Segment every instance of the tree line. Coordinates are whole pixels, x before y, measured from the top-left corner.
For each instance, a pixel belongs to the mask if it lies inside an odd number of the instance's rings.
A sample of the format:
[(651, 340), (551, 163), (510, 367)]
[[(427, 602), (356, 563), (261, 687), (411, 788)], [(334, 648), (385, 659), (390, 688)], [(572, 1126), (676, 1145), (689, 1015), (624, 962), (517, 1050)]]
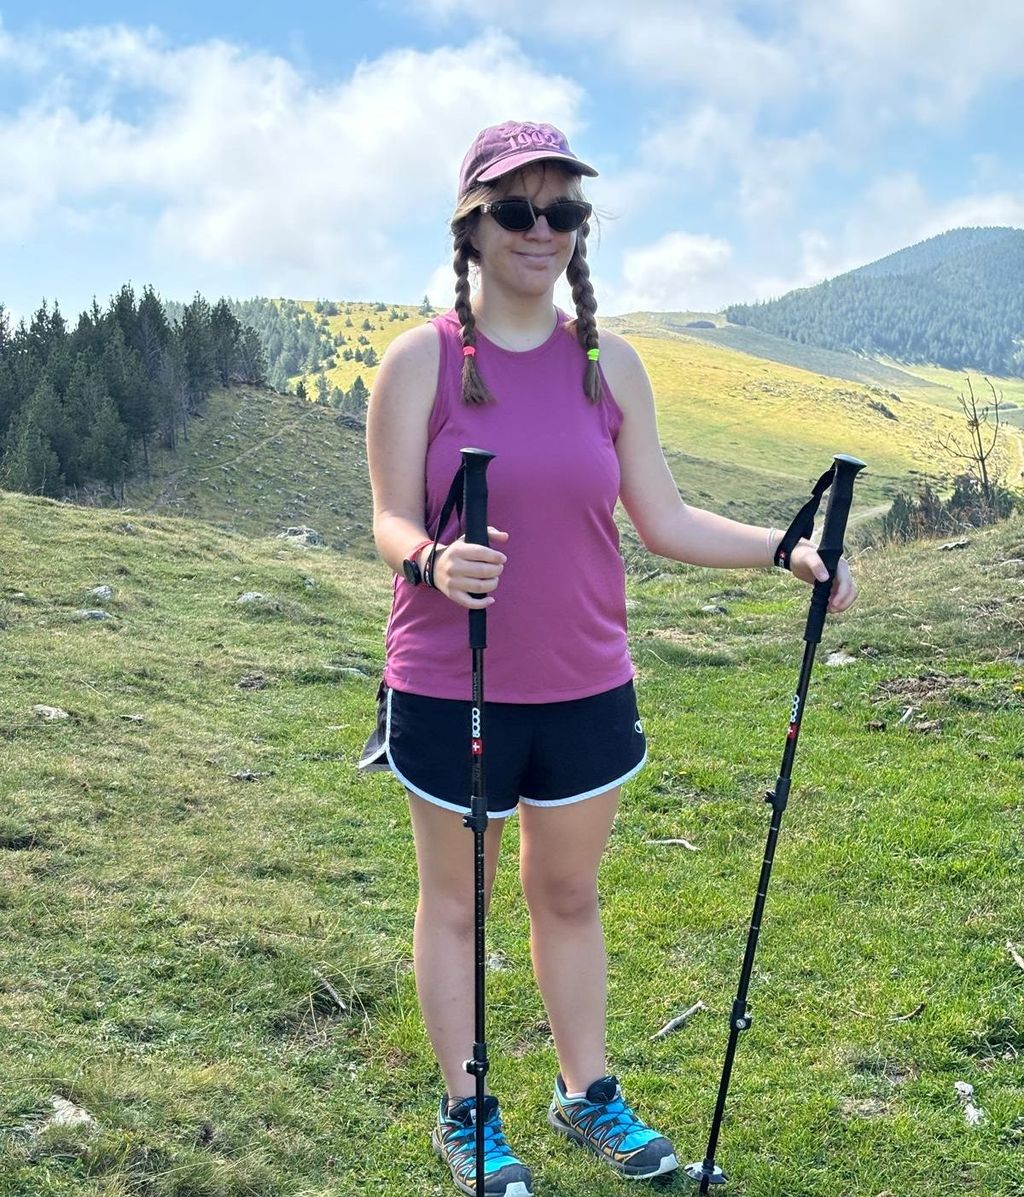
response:
[(115, 496), (126, 479), (142, 469), (148, 473), (150, 449), (156, 444), (173, 450), (181, 439), (188, 440), (190, 421), (204, 410), (212, 387), (234, 384), (264, 385), (268, 379), (266, 358), (257, 329), (243, 324), (225, 298), (212, 305), (198, 293), (191, 303), (177, 306), (173, 318), (150, 286), (138, 297), (126, 284), (103, 311), (95, 300), (72, 330), (56, 305), (42, 304), (29, 321), (14, 328), (0, 303), (0, 486), (58, 498), (96, 481), (107, 485)]
[(1024, 230), (956, 230), (867, 267), (771, 301), (750, 305), (733, 305), (725, 310), (726, 319), (803, 343), (913, 363), (933, 364), (956, 370), (974, 370), (998, 376), (1024, 376)]

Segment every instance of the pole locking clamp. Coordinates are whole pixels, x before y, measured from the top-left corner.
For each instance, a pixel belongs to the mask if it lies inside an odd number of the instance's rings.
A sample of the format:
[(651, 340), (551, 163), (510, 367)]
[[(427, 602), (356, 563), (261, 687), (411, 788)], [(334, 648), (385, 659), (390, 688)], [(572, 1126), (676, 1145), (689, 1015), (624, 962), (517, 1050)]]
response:
[(749, 1029), (753, 1021), (753, 1014), (746, 1008), (745, 1003), (736, 1003), (733, 1007), (730, 1020), (730, 1025), (731, 1029), (741, 1032)]

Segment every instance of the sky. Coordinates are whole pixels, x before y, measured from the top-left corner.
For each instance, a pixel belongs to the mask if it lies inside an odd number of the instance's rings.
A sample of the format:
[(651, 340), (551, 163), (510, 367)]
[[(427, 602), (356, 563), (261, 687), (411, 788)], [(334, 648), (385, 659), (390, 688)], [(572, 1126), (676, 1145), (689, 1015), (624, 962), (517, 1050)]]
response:
[(640, 310), (714, 311), (815, 283), (953, 227), (1024, 224), (1024, 25), (1020, 0), (613, 0), (482, 5), (462, 0), (365, 0), (294, 3), (181, 1), (0, 2), (0, 301), (17, 319), (54, 300), (71, 320), (96, 297), (103, 306), (122, 284), (152, 285), (164, 299), (270, 296), (452, 303), (449, 222), (461, 158), (480, 127), (511, 119), (550, 122), (568, 133), (575, 152), (601, 172), (586, 188), (600, 219), (588, 247), (600, 315)]

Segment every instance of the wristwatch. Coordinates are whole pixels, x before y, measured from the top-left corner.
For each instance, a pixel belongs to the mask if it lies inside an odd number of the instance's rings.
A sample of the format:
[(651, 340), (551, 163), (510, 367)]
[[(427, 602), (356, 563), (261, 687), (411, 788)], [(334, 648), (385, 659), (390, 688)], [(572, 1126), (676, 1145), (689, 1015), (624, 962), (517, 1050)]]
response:
[(414, 586), (420, 585), (424, 580), (422, 571), (419, 565), (418, 559), (423, 549), (428, 546), (433, 544), (433, 538), (429, 538), (416, 545), (407, 558), (403, 560), (402, 565), (404, 576), (407, 582)]

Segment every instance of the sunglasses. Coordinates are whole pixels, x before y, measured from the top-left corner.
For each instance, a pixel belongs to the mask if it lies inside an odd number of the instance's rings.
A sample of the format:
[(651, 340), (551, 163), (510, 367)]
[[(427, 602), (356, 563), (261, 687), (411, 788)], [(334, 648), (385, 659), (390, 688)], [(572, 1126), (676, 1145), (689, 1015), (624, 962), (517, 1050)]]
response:
[(553, 232), (566, 233), (578, 230), (589, 219), (593, 207), (588, 203), (566, 199), (558, 200), (544, 208), (535, 208), (529, 200), (525, 199), (509, 199), (481, 204), (480, 210), (491, 215), (502, 228), (515, 232), (526, 232), (535, 225), (538, 217), (544, 216)]

